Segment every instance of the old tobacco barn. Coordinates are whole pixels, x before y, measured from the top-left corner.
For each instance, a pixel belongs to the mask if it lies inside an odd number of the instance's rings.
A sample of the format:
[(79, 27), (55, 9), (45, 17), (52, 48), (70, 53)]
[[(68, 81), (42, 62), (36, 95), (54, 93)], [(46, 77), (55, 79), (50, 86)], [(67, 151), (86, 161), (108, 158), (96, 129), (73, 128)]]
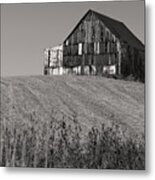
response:
[(90, 9), (79, 22), (64, 41), (63, 46), (62, 65), (64, 74), (71, 73), (83, 75), (99, 75), (110, 74), (121, 75), (125, 77), (131, 75), (137, 79), (144, 81), (145, 65), (145, 47), (137, 37), (121, 22), (96, 12)]

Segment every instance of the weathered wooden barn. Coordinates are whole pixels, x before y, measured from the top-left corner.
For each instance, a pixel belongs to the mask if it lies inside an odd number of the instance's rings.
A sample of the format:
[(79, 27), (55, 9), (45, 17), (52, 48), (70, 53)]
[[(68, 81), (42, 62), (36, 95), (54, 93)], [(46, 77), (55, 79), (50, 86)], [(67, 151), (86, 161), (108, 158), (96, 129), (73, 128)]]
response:
[(62, 68), (63, 60), (63, 46), (61, 45), (56, 46), (51, 48), (45, 48), (44, 53), (44, 59), (45, 57), (44, 66), (44, 75), (62, 75), (63, 73), (63, 66)]
[(63, 67), (70, 70), (73, 73), (84, 75), (84, 74), (93, 75), (100, 75), (109, 74), (122, 75), (125, 77), (131, 75), (140, 80), (144, 82), (145, 72), (145, 47), (139, 39), (127, 28), (125, 24), (121, 22), (101, 14), (90, 9), (79, 22), (64, 41), (63, 44)]

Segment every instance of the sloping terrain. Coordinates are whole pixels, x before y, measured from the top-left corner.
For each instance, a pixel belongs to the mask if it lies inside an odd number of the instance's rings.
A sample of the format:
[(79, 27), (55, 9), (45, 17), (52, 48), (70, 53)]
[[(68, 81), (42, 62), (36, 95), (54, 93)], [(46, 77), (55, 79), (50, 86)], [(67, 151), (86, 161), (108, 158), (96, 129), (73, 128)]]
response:
[(1, 120), (10, 122), (17, 121), (29, 122), (32, 113), (38, 121), (45, 121), (51, 119), (70, 121), (72, 121), (72, 117), (76, 118), (84, 129), (86, 130), (93, 126), (97, 126), (103, 123), (107, 124), (113, 122), (119, 122), (127, 130), (138, 133), (144, 133), (144, 84), (137, 82), (132, 82), (101, 77), (91, 76), (31, 76), (27, 77), (23, 77), (1, 78)]

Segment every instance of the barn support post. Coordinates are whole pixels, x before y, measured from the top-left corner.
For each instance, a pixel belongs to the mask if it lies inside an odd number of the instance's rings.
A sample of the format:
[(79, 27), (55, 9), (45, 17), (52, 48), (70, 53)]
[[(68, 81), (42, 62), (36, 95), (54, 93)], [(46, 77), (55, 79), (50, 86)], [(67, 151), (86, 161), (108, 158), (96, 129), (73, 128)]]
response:
[(81, 75), (84, 75), (84, 71), (85, 59), (84, 55), (82, 55), (81, 58)]
[(92, 72), (93, 70), (91, 65), (89, 65), (89, 75), (92, 75)]
[(117, 71), (118, 75), (121, 75), (121, 59), (122, 61), (121, 56), (121, 46), (119, 41), (117, 41), (117, 45), (118, 57), (118, 73)]
[(84, 75), (84, 65), (81, 65), (81, 75)]
[(51, 51), (49, 50), (48, 50), (48, 69), (50, 66), (51, 55)]
[(119, 51), (118, 58), (118, 75), (121, 75), (121, 51)]

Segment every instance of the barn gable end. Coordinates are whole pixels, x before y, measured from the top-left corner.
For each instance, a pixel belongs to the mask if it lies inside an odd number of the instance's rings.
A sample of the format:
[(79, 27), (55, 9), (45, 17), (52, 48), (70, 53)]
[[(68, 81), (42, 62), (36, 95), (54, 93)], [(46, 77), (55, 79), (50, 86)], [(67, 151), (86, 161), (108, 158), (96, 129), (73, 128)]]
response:
[(73, 70), (80, 68), (80, 74), (103, 74), (107, 73), (112, 74), (122, 74), (126, 76), (132, 74), (140, 78), (144, 78), (144, 66), (145, 62), (144, 55), (145, 47), (131, 31), (121, 22), (108, 17), (91, 10), (89, 10), (79, 22), (63, 43), (63, 65), (65, 68), (69, 68)]

